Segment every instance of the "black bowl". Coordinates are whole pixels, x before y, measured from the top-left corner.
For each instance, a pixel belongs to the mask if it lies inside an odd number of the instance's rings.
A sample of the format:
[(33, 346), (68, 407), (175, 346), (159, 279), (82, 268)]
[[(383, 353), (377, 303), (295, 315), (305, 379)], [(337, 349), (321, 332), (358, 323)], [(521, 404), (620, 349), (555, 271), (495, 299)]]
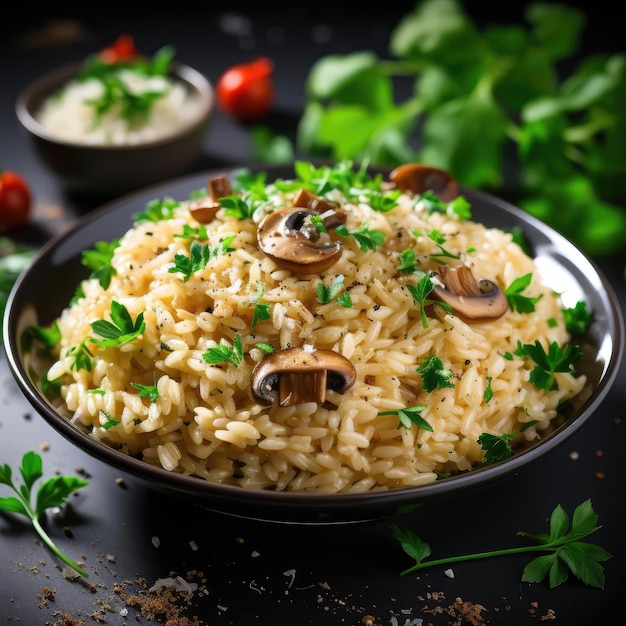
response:
[[(385, 518), (411, 512), (517, 474), (527, 466), (561, 445), (584, 426), (602, 402), (617, 374), (624, 347), (624, 324), (614, 292), (596, 266), (577, 248), (552, 229), (511, 204), (484, 193), (464, 188), (460, 190), (472, 205), (473, 220), (506, 230), (521, 226), (545, 280), (573, 304), (584, 299), (593, 313), (593, 320), (586, 334), (575, 338), (584, 355), (577, 361), (576, 371), (588, 377), (587, 388), (570, 403), (564, 421), (543, 439), (507, 460), (423, 486), (357, 494), (322, 495), (290, 492), (251, 491), (172, 473), (126, 455), (96, 440), (60, 415), (41, 392), (29, 368), (27, 355), (22, 347), (23, 332), (31, 325), (47, 326), (58, 316), (73, 294), (77, 283), (89, 273), (80, 261), (83, 250), (92, 248), (95, 242), (120, 237), (132, 224), (132, 215), (145, 208), (146, 203), (156, 198), (186, 199), (190, 191), (203, 187), (215, 171), (176, 180), (129, 195), (92, 212), (45, 246), (38, 254), (29, 269), (19, 278), (10, 295), (4, 322), (6, 349), (11, 370), (29, 402), (52, 428), (88, 454), (157, 490), (188, 499), (205, 508), (245, 517), (278, 522), (314, 524), (358, 522)], [(294, 176), (291, 167), (264, 168), (269, 178)]]
[(60, 67), (38, 78), (19, 95), (15, 107), (17, 118), (27, 133), (38, 157), (69, 191), (98, 194), (111, 198), (180, 175), (187, 170), (201, 154), (215, 107), (214, 91), (211, 83), (197, 70), (182, 64), (172, 63), (170, 78), (184, 84), (189, 94), (197, 103), (197, 109), (184, 126), (169, 135), (143, 143), (118, 145), (94, 145), (63, 139), (52, 133), (38, 121), (37, 114), (46, 100), (78, 74), (83, 64), (75, 63)]

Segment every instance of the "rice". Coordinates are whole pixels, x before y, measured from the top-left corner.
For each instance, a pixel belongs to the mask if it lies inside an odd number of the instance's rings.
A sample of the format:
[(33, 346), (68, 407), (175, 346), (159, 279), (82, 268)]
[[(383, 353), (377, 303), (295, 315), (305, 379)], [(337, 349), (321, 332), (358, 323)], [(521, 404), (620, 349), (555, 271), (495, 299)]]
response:
[(61, 91), (46, 99), (37, 114), (37, 121), (52, 134), (61, 139), (91, 145), (135, 145), (158, 140), (172, 134), (196, 117), (198, 105), (197, 100), (190, 94), (182, 82), (160, 75), (151, 76), (138, 73), (129, 69), (120, 69), (116, 75), (128, 91), (135, 94), (153, 93), (159, 95), (152, 101), (148, 116), (130, 119), (123, 114), (121, 103), (117, 102), (97, 117), (93, 103), (98, 101), (104, 93), (104, 85), (100, 79), (71, 80)]
[[(442, 211), (429, 212), (421, 195), (400, 193), (395, 207), (385, 213), (373, 209), (366, 194), (346, 197), (346, 191), (330, 190), (325, 196), (345, 208), (348, 232), (364, 227), (384, 233), (385, 243), (363, 251), (355, 237), (322, 232), (322, 241), (342, 240), (341, 258), (323, 272), (301, 275), (285, 269), (258, 247), (256, 234), (263, 217), (292, 203), (298, 185), (267, 184), (251, 216), (236, 216), (222, 206), (211, 221), (201, 225), (191, 216), (189, 199), (171, 203), (171, 211), (156, 222), (136, 220), (116, 245), (111, 262), (115, 271), (106, 289), (94, 275), (82, 282), (79, 294), (57, 319), (61, 337), (47, 378), (60, 384), (60, 402), (74, 423), (87, 427), (94, 438), (165, 470), (250, 489), (328, 493), (360, 492), (428, 484), (443, 476), (471, 470), (485, 459), (480, 436), (514, 434), (516, 447), (540, 439), (557, 419), (560, 404), (580, 393), (586, 380), (572, 371), (555, 373), (555, 385), (547, 391), (530, 382), (534, 361), (514, 355), (519, 343), (564, 346), (570, 341), (558, 295), (543, 281), (536, 265), (509, 233)], [(436, 271), (441, 264), (470, 266), (474, 274), (504, 288), (523, 275), (532, 277), (524, 294), (535, 301), (533, 312), (522, 313), (509, 307), (501, 318), (477, 323), (466, 321), (436, 301), (422, 310), (409, 289), (421, 274), (397, 270), (404, 250), (413, 250), (418, 267), (436, 283)], [(310, 354), (329, 349), (351, 362), (355, 372), (354, 383), (342, 392), (328, 388), (323, 402), (308, 401), (287, 406), (257, 402), (251, 392), (252, 371), (270, 347), (275, 351), (307, 345)], [(142, 315), (146, 327), (140, 335), (119, 346), (105, 347), (92, 343), (94, 320), (110, 320), (112, 301), (123, 305), (133, 321)], [(205, 228), (209, 263), (186, 274), (176, 270), (177, 259), (190, 258), (191, 239), (180, 235)], [(450, 378), (429, 391), (419, 367), (436, 355)], [(203, 356), (212, 348), (232, 349), (241, 340), (241, 362), (209, 363)], [(416, 406), (432, 431), (415, 422), (401, 423), (400, 412)], [(76, 347), (88, 346), (90, 367), (77, 367)], [(334, 283), (339, 292), (322, 304), (319, 284), (329, 289)], [(157, 387), (157, 398), (141, 396), (138, 385)], [(439, 245), (427, 234), (439, 233), (446, 241)], [(268, 315), (255, 318), (262, 302)]]

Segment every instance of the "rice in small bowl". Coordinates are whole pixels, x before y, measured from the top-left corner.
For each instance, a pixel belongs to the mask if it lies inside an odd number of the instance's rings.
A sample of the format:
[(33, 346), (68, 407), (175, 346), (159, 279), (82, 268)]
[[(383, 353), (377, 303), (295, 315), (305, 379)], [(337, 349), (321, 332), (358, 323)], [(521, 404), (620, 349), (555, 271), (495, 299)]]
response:
[(19, 95), (16, 104), (16, 116), (27, 132), (40, 159), (61, 181), (66, 188), (72, 191), (112, 197), (168, 179), (183, 172), (195, 162), (201, 153), (214, 109), (214, 93), (212, 84), (197, 70), (173, 60), (174, 49), (165, 46), (150, 59), (139, 56), (112, 64), (105, 63), (97, 54), (84, 61), (60, 67), (38, 78)]

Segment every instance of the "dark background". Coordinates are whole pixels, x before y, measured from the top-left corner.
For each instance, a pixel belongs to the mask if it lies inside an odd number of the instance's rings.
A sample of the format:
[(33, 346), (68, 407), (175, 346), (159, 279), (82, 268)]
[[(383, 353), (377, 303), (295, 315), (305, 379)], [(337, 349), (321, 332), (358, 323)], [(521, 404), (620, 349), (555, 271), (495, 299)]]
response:
[[(623, 619), (623, 584), (626, 561), (622, 516), (626, 470), (623, 462), (626, 371), (623, 364), (617, 381), (597, 415), (563, 447), (508, 480), (435, 508), (389, 521), (413, 530), (429, 543), (436, 557), (517, 545), (516, 531), (546, 532), (549, 515), (559, 502), (569, 512), (590, 497), (603, 527), (591, 538), (614, 555), (606, 564), (606, 590), (590, 589), (571, 579), (552, 591), (544, 584), (520, 583), (527, 556), (483, 560), (453, 565), (454, 579), (436, 567), (406, 578), (398, 574), (410, 564), (385, 522), (325, 527), (284, 526), (224, 516), (153, 492), (106, 467), (70, 445), (33, 413), (10, 375), (4, 354), (0, 354), (0, 462), (17, 467), (24, 450), (42, 451), (46, 476), (54, 472), (87, 475), (91, 484), (72, 498), (70, 508), (47, 518), (47, 527), (54, 540), (73, 558), (82, 558), (91, 574), (90, 581), (68, 582), (30, 527), (15, 516), (0, 513), (0, 624), (165, 624), (259, 624), (365, 625), (369, 614), (379, 626), (416, 626), (471, 623), (496, 625), (553, 623), (564, 626), (616, 623)], [(176, 45), (178, 61), (194, 66), (214, 81), (231, 65), (264, 54), (275, 60), (276, 108), (269, 121), (276, 130), (293, 133), (304, 98), (303, 81), (313, 62), (322, 55), (372, 49), (384, 55), (388, 36), (400, 17), (413, 8), (414, 3), (400, 2), (350, 9), (322, 3), (304, 5), (231, 3), (216, 5), (175, 3), (161, 7), (118, 7), (114, 4), (17, 7), (9, 28), (4, 18), (0, 50), (0, 168), (20, 171), (31, 183), (35, 198), (34, 227), (23, 234), (25, 240), (39, 242), (109, 199), (68, 194), (39, 163), (13, 115), (16, 96), (29, 82), (55, 66), (81, 59), (113, 41), (120, 32), (133, 33), (140, 48), (149, 54), (168, 42)], [(197, 172), (249, 162), (251, 156), (249, 130), (217, 111), (201, 158), (191, 170)], [(588, 17), (582, 54), (623, 50), (622, 21), (615, 3), (569, 3), (584, 8)], [(182, 596), (160, 613), (150, 612), (145, 603), (133, 606), (125, 596), (173, 575), (202, 586), (205, 592)], [(479, 24), (521, 22), (524, 3), (467, 3), (466, 7)], [(621, 259), (597, 259), (614, 286), (624, 311), (626, 302)], [(483, 606), (480, 620), (462, 622), (454, 599)]]

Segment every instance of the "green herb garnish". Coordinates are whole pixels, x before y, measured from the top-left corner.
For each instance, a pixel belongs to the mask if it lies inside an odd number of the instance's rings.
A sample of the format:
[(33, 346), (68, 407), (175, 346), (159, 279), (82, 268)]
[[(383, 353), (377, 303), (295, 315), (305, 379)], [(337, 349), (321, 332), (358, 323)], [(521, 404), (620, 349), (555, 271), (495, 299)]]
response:
[(517, 436), (513, 433), (505, 433), (501, 436), (493, 435), (489, 433), (483, 433), (479, 436), (478, 441), (485, 452), (482, 464), (490, 464), (502, 461), (507, 459), (514, 455), (514, 450), (509, 442)]
[(534, 558), (524, 569), (521, 581), (529, 583), (540, 582), (548, 577), (550, 588), (554, 588), (566, 581), (570, 572), (584, 584), (596, 588), (603, 589), (605, 580), (604, 569), (600, 564), (613, 556), (598, 545), (582, 541), (586, 537), (602, 527), (597, 525), (598, 517), (591, 505), (591, 500), (587, 500), (575, 508), (570, 529), (568, 530), (570, 522), (567, 514), (559, 504), (551, 513), (549, 534), (532, 535), (525, 532), (517, 532), (518, 536), (534, 541), (537, 545), (529, 545), (425, 561), (431, 554), (431, 548), (410, 530), (404, 530), (395, 525), (391, 526), (393, 537), (399, 541), (405, 553), (415, 560), (416, 564), (400, 573), (403, 576), (428, 567), (480, 559), (534, 552), (547, 552), (548, 554)]
[(511, 284), (505, 288), (505, 293), (510, 309), (522, 313), (531, 313), (535, 311), (535, 304), (542, 298), (543, 294), (534, 298), (522, 295), (521, 292), (529, 286), (532, 279), (532, 273), (529, 273), (513, 280)]
[(404, 427), (409, 429), (414, 424), (421, 428), (430, 432), (433, 432), (433, 428), (426, 419), (422, 417), (421, 413), (428, 407), (425, 406), (415, 406), (401, 409), (379, 412), (377, 416), (397, 415), (400, 421), (398, 428)]
[(340, 275), (335, 276), (328, 287), (321, 282), (317, 284), (316, 289), (318, 302), (321, 304), (329, 304), (335, 297), (340, 306), (349, 307), (353, 304), (348, 290), (341, 294), (340, 293), (344, 285), (345, 278), (341, 273)]
[(586, 332), (592, 320), (592, 315), (585, 301), (578, 301), (573, 308), (563, 308), (562, 311), (567, 330), (574, 335), (581, 335)]
[(157, 222), (162, 220), (169, 219), (174, 215), (175, 209), (179, 206), (179, 202), (170, 198), (165, 198), (163, 199), (154, 199), (146, 203), (144, 210), (134, 213), (132, 217), (133, 223), (135, 225), (146, 222)]
[(53, 507), (60, 507), (65, 503), (68, 496), (79, 489), (88, 485), (87, 481), (79, 477), (69, 476), (55, 476), (42, 482), (36, 492), (34, 504), (32, 500), (34, 483), (43, 476), (43, 463), (40, 455), (30, 450), (23, 455), (20, 470), (23, 483), (18, 488), (12, 480), (12, 469), (8, 464), (0, 465), (0, 483), (8, 486), (15, 492), (16, 496), (0, 497), (0, 510), (23, 515), (28, 518), (39, 536), (50, 550), (63, 562), (83, 577), (88, 578), (88, 573), (64, 554), (55, 544), (42, 527), (40, 521), (46, 510)]
[(132, 341), (140, 336), (145, 331), (144, 312), (139, 313), (134, 322), (125, 306), (114, 300), (112, 300), (110, 309), (112, 321), (102, 320), (96, 320), (90, 324), (92, 330), (104, 339), (100, 339), (91, 337), (90, 340), (96, 344), (105, 347), (115, 347)]
[(74, 360), (70, 365), (70, 369), (77, 370), (77, 371), (83, 369), (90, 372), (92, 369), (92, 364), (93, 354), (86, 344), (87, 340), (83, 340), (80, 344), (69, 348), (66, 355)]
[(454, 374), (451, 370), (444, 368), (442, 360), (437, 355), (431, 355), (415, 370), (422, 376), (422, 385), (425, 391), (430, 392), (436, 389), (449, 388), (454, 388), (454, 383), (450, 380)]
[(82, 251), (81, 261), (84, 266), (91, 270), (90, 278), (97, 279), (102, 288), (106, 290), (110, 286), (111, 278), (117, 274), (117, 271), (112, 267), (111, 263), (115, 250), (119, 244), (119, 238), (109, 242), (99, 241), (94, 244), (94, 249)]
[[(420, 279), (416, 285), (407, 284), (406, 286), (409, 291), (416, 302), (420, 310), (421, 319), (423, 328), (427, 328), (428, 324), (428, 319), (426, 313), (426, 307), (434, 302), (428, 299), (428, 296), (434, 288), (433, 282), (428, 274), (424, 274)], [(442, 302), (436, 302), (449, 312), (452, 311), (452, 307), (448, 303)]]
[(240, 334), (236, 334), (231, 348), (223, 339), (217, 346), (208, 348), (202, 355), (205, 362), (211, 365), (227, 363), (237, 367), (242, 363), (243, 355), (242, 338)]
[(157, 390), (156, 372), (154, 372), (154, 385), (144, 385), (140, 383), (131, 382), (131, 385), (139, 391), (138, 396), (144, 398), (142, 397), (147, 397), (151, 403), (155, 403), (160, 396), (158, 389)]
[(171, 46), (165, 46), (157, 52), (152, 60), (143, 58), (127, 62), (108, 63), (103, 61), (96, 55), (87, 60), (78, 78), (80, 82), (92, 79), (99, 81), (103, 88), (102, 94), (98, 97), (86, 102), (94, 109), (95, 125), (99, 124), (100, 118), (115, 107), (119, 108), (121, 117), (134, 125), (140, 125), (148, 119), (154, 102), (168, 94), (171, 88), (166, 84), (160, 91), (152, 89), (139, 92), (129, 87), (122, 77), (121, 70), (130, 71), (143, 77), (161, 76), (166, 77), (176, 50)]
[(357, 229), (349, 231), (345, 224), (341, 224), (335, 228), (335, 233), (342, 237), (348, 237), (350, 236), (354, 238), (359, 248), (363, 251), (375, 251), (376, 247), (384, 245), (385, 239), (385, 232), (378, 230), (370, 230), (368, 227), (368, 223), (364, 223)]
[(534, 344), (522, 344), (519, 340), (514, 354), (518, 356), (528, 356), (537, 364), (530, 373), (529, 380), (539, 388), (549, 391), (554, 387), (556, 383), (554, 374), (557, 372), (564, 372), (575, 374), (573, 362), (582, 356), (582, 352), (579, 347), (569, 344), (562, 348), (555, 342), (551, 342), (547, 353), (537, 339)]

